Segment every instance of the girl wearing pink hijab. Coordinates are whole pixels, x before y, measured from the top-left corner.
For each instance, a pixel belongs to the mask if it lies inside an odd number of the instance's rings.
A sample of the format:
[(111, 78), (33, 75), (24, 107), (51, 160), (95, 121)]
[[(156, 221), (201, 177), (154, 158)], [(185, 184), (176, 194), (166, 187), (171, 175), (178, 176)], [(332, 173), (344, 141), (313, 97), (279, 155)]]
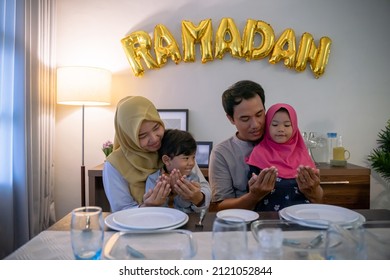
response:
[[(301, 189), (297, 180), (297, 170), (303, 166), (306, 168), (313, 168), (318, 175), (318, 171), (309, 153), (299, 130), (296, 111), (289, 104), (279, 103), (272, 106), (267, 110), (266, 119), (266, 126), (264, 138), (259, 144), (255, 146), (247, 161), (250, 166), (250, 177), (255, 176), (263, 169), (273, 167), (277, 169), (278, 176), (273, 190), (257, 203), (255, 211), (278, 211), (286, 207), (297, 204), (310, 203), (311, 190)], [(322, 196), (322, 190), (313, 192)], [(319, 201), (315, 197), (312, 201)]]

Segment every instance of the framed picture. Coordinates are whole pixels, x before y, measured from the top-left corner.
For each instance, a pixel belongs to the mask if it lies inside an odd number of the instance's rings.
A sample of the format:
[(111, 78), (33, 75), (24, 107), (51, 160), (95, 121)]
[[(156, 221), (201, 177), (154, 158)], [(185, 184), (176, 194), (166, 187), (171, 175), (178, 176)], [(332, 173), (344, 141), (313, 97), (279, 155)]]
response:
[(157, 109), (158, 112), (165, 125), (166, 130), (167, 129), (177, 129), (181, 130), (188, 131), (188, 109)]
[(208, 168), (210, 155), (212, 148), (212, 142), (208, 141), (197, 141), (197, 149), (195, 159), (196, 157), (196, 161), (199, 167)]

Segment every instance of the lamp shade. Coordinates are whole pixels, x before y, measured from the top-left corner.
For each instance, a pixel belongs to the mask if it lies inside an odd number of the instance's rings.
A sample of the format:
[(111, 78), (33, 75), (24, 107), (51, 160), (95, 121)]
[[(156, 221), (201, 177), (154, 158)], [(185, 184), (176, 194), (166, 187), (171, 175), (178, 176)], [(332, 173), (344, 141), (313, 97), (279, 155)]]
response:
[(92, 105), (90, 106), (108, 105), (111, 103), (111, 99), (110, 95), (112, 75), (110, 71), (104, 69), (92, 67), (61, 67), (57, 69), (57, 103), (67, 105)]

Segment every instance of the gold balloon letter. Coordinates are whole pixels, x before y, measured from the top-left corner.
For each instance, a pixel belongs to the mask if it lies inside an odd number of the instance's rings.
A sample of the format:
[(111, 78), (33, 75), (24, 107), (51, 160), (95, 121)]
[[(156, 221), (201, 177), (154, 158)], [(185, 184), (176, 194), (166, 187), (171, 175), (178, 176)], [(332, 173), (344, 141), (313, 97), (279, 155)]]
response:
[[(252, 59), (261, 59), (268, 56), (274, 46), (275, 37), (273, 28), (267, 23), (262, 21), (257, 21), (250, 19), (248, 19), (244, 30), (243, 43), (242, 53), (248, 62)], [(258, 48), (254, 48), (254, 41), (256, 33), (261, 35), (262, 41), (261, 39), (261, 44)]]
[(153, 58), (150, 53), (151, 45), (151, 38), (146, 32), (142, 31), (132, 33), (121, 40), (121, 42), (129, 62), (136, 77), (137, 76), (142, 76), (144, 72), (144, 69), (141, 64), (141, 57), (145, 62), (145, 63), (149, 69), (158, 68), (157, 64)]
[(183, 60), (186, 62), (195, 62), (195, 43), (201, 43), (202, 63), (213, 60), (212, 41), (212, 36), (213, 32), (211, 19), (207, 19), (200, 22), (199, 26), (195, 26), (192, 22), (188, 21), (182, 21), (182, 34), (183, 56)]
[(160, 24), (155, 27), (154, 34), (154, 47), (156, 55), (157, 62), (159, 66), (160, 66), (166, 63), (168, 57), (171, 57), (173, 61), (177, 64), (180, 62), (181, 58), (180, 51), (177, 43), (175, 39), (168, 29), (163, 25)]
[(284, 65), (289, 68), (290, 68), (294, 67), (295, 63), (296, 47), (295, 36), (295, 32), (291, 29), (286, 29), (282, 34), (275, 44), (272, 54), (269, 60), (270, 64), (275, 64), (281, 60), (282, 59), (284, 59)]
[(314, 51), (315, 53), (315, 45), (313, 49), (312, 47), (313, 43), (314, 39), (313, 39), (312, 35), (306, 32), (302, 35), (297, 55), (297, 59), (295, 67), (296, 71), (300, 72), (306, 69), (307, 60), (308, 60), (312, 57), (316, 54), (312, 52)]
[(232, 56), (238, 58), (242, 58), (241, 42), (241, 38), (237, 28), (232, 18), (223, 18), (221, 21), (217, 31), (215, 41), (216, 39), (215, 46), (215, 57), (222, 59), (225, 52), (230, 51)]
[[(326, 65), (327, 65), (330, 52), (331, 43), (332, 43), (331, 39), (327, 37), (322, 37), (320, 40), (320, 45), (318, 49), (315, 53), (316, 53), (314, 60), (313, 58), (314, 63), (311, 63), (311, 68), (316, 78), (319, 78), (324, 73)], [(313, 48), (315, 47), (313, 43)]]
[(327, 65), (330, 52), (331, 39), (327, 37), (322, 37), (320, 40), (320, 45), (318, 49), (316, 47), (312, 35), (308, 33), (304, 33), (302, 36), (297, 55), (297, 60), (295, 68), (298, 71), (303, 71), (306, 67), (307, 61), (310, 61), (310, 66), (316, 78), (318, 78), (324, 73), (326, 65)]

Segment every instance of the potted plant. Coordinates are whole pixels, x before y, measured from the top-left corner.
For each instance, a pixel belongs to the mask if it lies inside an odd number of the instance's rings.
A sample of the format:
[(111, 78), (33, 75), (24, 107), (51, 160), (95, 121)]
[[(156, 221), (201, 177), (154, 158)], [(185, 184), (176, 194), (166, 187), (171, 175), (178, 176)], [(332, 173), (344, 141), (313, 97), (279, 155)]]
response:
[(387, 198), (387, 204), (390, 208), (390, 119), (389, 119), (385, 128), (381, 130), (378, 134), (378, 140), (377, 138), (378, 147), (373, 149), (372, 153), (368, 156), (368, 160), (370, 163), (373, 170), (378, 173), (378, 174), (383, 180), (385, 189), (383, 194), (386, 195), (382, 198)]

